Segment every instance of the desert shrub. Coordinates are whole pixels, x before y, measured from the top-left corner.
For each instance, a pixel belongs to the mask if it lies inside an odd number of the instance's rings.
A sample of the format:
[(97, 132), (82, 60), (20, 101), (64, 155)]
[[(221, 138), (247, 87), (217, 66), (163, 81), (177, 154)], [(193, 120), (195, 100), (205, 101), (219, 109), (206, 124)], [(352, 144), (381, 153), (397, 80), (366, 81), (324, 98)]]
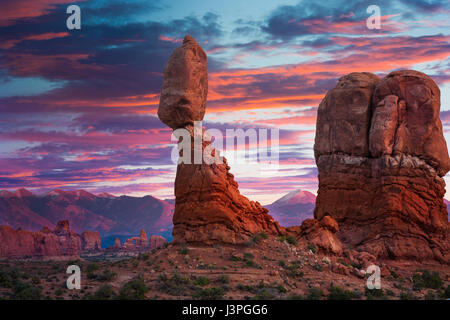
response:
[(34, 276), (31, 281), (33, 285), (37, 285), (40, 284), (41, 281), (39, 277)]
[(92, 273), (98, 270), (99, 268), (98, 264), (94, 263), (91, 263), (86, 266), (86, 272), (87, 274)]
[(194, 281), (194, 284), (200, 286), (205, 286), (209, 284), (210, 282), (211, 281), (207, 278), (202, 276), (197, 277)]
[(0, 287), (9, 288), (11, 288), (14, 280), (8, 270), (4, 269), (0, 269)]
[(245, 244), (249, 247), (251, 247), (255, 244), (259, 243), (263, 240), (268, 238), (268, 234), (265, 232), (264, 231), (254, 234), (253, 235), (249, 241)]
[(40, 300), (42, 297), (41, 293), (41, 289), (40, 289), (29, 284), (18, 280), (14, 282), (13, 287), (13, 297), (11, 298), (18, 300)]
[(399, 278), (399, 276), (394, 270), (390, 270), (390, 276), (391, 274), (392, 278), (397, 279)]
[(246, 267), (261, 268), (263, 268), (257, 264), (253, 259), (254, 259), (254, 255), (250, 253), (244, 253), (243, 257), (243, 261), (244, 261)]
[(107, 282), (114, 280), (117, 276), (117, 273), (110, 270), (110, 269), (106, 269), (102, 272), (104, 273), (96, 274), (95, 275), (94, 279), (98, 281)]
[(150, 255), (149, 253), (143, 253), (145, 254), (140, 254), (139, 257), (141, 260), (146, 261), (149, 259)]
[(309, 251), (310, 249), (312, 253), (316, 253), (316, 249), (315, 245), (310, 243), (311, 244), (308, 244), (307, 248)]
[(309, 287), (307, 298), (307, 300), (319, 300), (323, 297), (323, 293), (321, 289), (314, 287), (310, 288)]
[(443, 284), (443, 282), (438, 272), (434, 272), (430, 273), (427, 269), (421, 273), (417, 273), (413, 275), (413, 289), (416, 290), (421, 290), (422, 288), (439, 289)]
[(321, 265), (317, 263), (315, 265), (314, 263), (313, 269), (317, 271), (321, 272), (323, 269), (322, 265)]
[(89, 299), (92, 300), (109, 300), (114, 299), (116, 298), (116, 294), (113, 289), (111, 285), (106, 284), (101, 286), (96, 290), (94, 294), (89, 296)]
[(279, 241), (283, 242), (285, 241), (290, 244), (295, 246), (296, 244), (297, 246), (297, 241), (295, 237), (291, 235), (287, 235), (289, 236), (281, 236), (279, 237)]
[(247, 260), (245, 259), (249, 260), (254, 259), (254, 255), (251, 253), (245, 252), (243, 255), (244, 260)]
[(119, 292), (119, 299), (124, 300), (141, 300), (145, 299), (145, 294), (149, 289), (146, 285), (142, 278), (135, 278), (123, 285)]
[(187, 247), (185, 243), (182, 243), (180, 246), (179, 253), (183, 255), (187, 255), (189, 253), (189, 249)]
[(193, 299), (206, 300), (218, 300), (222, 299), (226, 292), (225, 288), (219, 287), (212, 287), (210, 288), (200, 289), (196, 291), (193, 295)]
[(231, 255), (230, 257), (230, 261), (239, 261), (242, 259), (240, 257), (235, 255)]
[(388, 299), (388, 298), (383, 290), (384, 289), (368, 289), (366, 286), (365, 291), (365, 296), (366, 296), (368, 300), (384, 300)]
[(173, 296), (187, 295), (188, 287), (190, 283), (189, 279), (177, 273), (176, 273), (171, 276), (173, 277), (169, 277), (165, 274), (161, 274), (158, 278), (159, 290)]
[(217, 278), (217, 282), (219, 282), (225, 284), (229, 283), (230, 281), (230, 279), (228, 275), (222, 275)]
[(350, 292), (352, 291), (342, 289), (341, 287), (332, 285), (329, 289), (329, 294), (327, 298), (329, 300), (349, 300), (353, 298), (354, 298), (353, 292)]

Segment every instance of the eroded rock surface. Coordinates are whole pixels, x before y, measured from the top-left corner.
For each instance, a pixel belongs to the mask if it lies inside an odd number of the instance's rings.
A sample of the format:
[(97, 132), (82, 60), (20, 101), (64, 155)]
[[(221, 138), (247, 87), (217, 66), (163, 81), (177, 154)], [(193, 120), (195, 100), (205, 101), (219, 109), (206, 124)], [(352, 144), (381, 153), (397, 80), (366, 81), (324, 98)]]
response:
[(314, 150), (319, 173), (319, 188), (314, 217), (320, 220), (326, 216), (332, 216), (338, 223), (341, 230), (336, 234), (345, 243), (383, 258), (400, 258), (421, 260), (434, 259), (442, 262), (449, 261), (449, 226), (446, 207), (443, 201), (446, 186), (442, 177), (450, 169), (448, 152), (439, 117), (440, 105), (439, 89), (431, 78), (420, 72), (407, 70), (393, 72), (380, 81), (375, 75), (354, 73), (341, 78), (337, 86), (329, 92), (319, 106)]
[[(260, 204), (249, 200), (240, 194), (225, 158), (223, 163), (208, 163), (202, 159), (199, 164), (189, 163), (180, 163), (177, 168), (175, 187), (176, 204), (173, 219), (174, 226), (173, 230), (174, 242), (193, 242), (212, 243), (216, 242), (231, 243), (242, 243), (246, 241), (256, 232), (265, 231), (271, 234), (278, 234), (280, 227)], [(169, 60), (164, 73), (164, 79), (158, 113), (159, 119), (173, 129), (186, 128), (190, 133), (192, 142), (195, 134), (202, 134), (193, 132), (193, 122), (203, 120), (205, 109), (207, 89), (206, 55), (192, 37), (186, 36), (181, 47), (177, 48)], [(216, 152), (208, 142), (204, 141), (199, 147), (202, 151), (209, 147), (209, 153), (214, 156)], [(194, 151), (194, 143), (192, 143), (192, 151)]]

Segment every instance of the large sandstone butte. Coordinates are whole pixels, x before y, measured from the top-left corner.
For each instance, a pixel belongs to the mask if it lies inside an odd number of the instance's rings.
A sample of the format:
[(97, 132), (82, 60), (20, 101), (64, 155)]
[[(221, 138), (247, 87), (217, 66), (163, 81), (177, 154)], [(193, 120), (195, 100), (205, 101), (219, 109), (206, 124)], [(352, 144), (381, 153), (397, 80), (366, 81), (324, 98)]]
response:
[(447, 210), (443, 200), (446, 188), (442, 177), (450, 170), (450, 161), (439, 115), (440, 109), (440, 90), (431, 78), (417, 71), (394, 71), (381, 80), (371, 73), (352, 73), (341, 78), (335, 88), (329, 91), (319, 105), (314, 150), (319, 173), (319, 188), (314, 215), (319, 220), (329, 215), (337, 221), (340, 229), (337, 234), (342, 242), (360, 251), (367, 251), (381, 258), (395, 259), (436, 260), (449, 263), (449, 227)]
[[(245, 242), (255, 233), (262, 231), (272, 234), (280, 233), (280, 227), (260, 204), (249, 200), (240, 194), (238, 186), (225, 159), (222, 163), (207, 164), (203, 158), (199, 164), (192, 164), (182, 163), (178, 164), (175, 184), (175, 192), (176, 200), (173, 220), (174, 226), (173, 231), (174, 243), (187, 242), (195, 242), (210, 243), (219, 242), (236, 244)], [(184, 128), (190, 132), (192, 142), (196, 133), (193, 129), (194, 122), (203, 120), (205, 110), (208, 87), (207, 78), (207, 58), (205, 52), (192, 37), (186, 36), (181, 47), (177, 48), (171, 56), (164, 70), (164, 78), (158, 112), (160, 120), (173, 129)], [(205, 141), (200, 145), (202, 150), (211, 146), (209, 142)], [(215, 155), (216, 150), (212, 150), (210, 154)], [(191, 143), (192, 151), (195, 143)]]

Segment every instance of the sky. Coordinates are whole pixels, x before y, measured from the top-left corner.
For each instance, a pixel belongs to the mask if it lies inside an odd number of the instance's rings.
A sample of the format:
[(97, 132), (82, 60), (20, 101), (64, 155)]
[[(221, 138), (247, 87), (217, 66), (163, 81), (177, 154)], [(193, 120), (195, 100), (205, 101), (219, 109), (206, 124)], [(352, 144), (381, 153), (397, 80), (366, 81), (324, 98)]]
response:
[[(152, 1), (122, 0), (78, 1), (66, 0), (1, 0), (0, 5), (0, 189), (12, 190), (24, 187), (36, 193), (43, 193), (53, 189), (84, 189), (91, 192), (141, 196), (149, 194), (161, 198), (172, 198), (176, 167), (171, 158), (173, 143), (170, 129), (160, 122), (156, 115), (163, 76), (163, 69), (174, 49), (179, 47), (185, 34), (192, 35), (208, 54), (209, 92), (204, 127), (221, 129), (279, 129), (279, 166), (277, 171), (264, 171), (264, 163), (249, 165), (234, 164), (231, 168), (242, 194), (267, 205), (295, 188), (317, 192), (317, 171), (313, 155), (313, 148), (317, 107), (326, 92), (334, 87), (340, 77), (351, 72), (372, 72), (381, 76), (398, 69), (413, 69), (428, 73), (441, 89), (441, 114), (446, 140), (450, 142), (450, 2), (443, 0), (354, 1), (350, 0), (321, 1), (229, 0)], [(68, 30), (66, 8), (74, 3), (81, 8), (81, 30)], [(377, 4), (381, 12), (381, 29), (367, 29), (367, 6)], [(241, 145), (237, 152), (244, 152)]]

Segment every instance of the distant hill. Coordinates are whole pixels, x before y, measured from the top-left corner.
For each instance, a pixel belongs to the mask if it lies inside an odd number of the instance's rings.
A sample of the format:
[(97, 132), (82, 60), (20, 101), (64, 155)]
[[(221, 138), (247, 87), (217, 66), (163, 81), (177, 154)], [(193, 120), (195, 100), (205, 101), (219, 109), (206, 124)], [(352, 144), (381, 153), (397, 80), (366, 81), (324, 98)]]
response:
[(106, 193), (95, 195), (83, 190), (65, 191), (58, 189), (39, 195), (35, 195), (25, 189), (20, 189), (14, 192), (0, 191), (0, 225), (8, 225), (14, 228), (19, 228), (38, 231), (45, 226), (53, 229), (58, 220), (69, 220), (71, 228), (74, 232), (80, 233), (86, 230), (99, 231), (102, 237), (110, 235), (137, 235), (142, 228), (149, 234), (170, 234), (172, 227), (173, 204), (164, 201), (151, 196), (138, 197), (122, 196), (117, 197)]
[(296, 225), (300, 225), (303, 220), (313, 218), (316, 196), (310, 192), (299, 190), (294, 190), (276, 201), (269, 205), (265, 206), (269, 210), (269, 214), (276, 220), (278, 220), (281, 226), (287, 227)]

